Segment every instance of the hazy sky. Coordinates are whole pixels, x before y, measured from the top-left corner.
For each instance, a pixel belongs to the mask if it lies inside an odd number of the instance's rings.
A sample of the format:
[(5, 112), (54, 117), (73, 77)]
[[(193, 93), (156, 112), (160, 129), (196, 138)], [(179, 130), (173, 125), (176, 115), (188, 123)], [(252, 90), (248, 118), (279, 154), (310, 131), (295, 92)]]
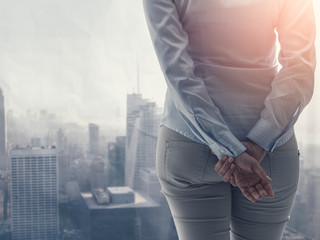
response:
[(137, 91), (137, 62), (139, 58), (140, 86), (140, 91), (145, 97), (153, 100), (162, 105), (165, 90), (165, 86), (148, 34), (140, 0), (97, 0), (93, 1), (85, 0), (57, 0), (53, 1), (33, 0), (0, 0), (0, 87), (4, 89), (6, 107), (15, 111), (28, 109), (35, 110), (44, 109), (55, 110), (61, 110), (66, 114), (65, 118), (76, 119), (81, 119), (85, 122), (92, 121), (101, 124), (119, 124), (119, 119), (123, 119), (121, 123), (124, 129), (126, 94)]
[[(103, 125), (119, 126), (124, 129), (125, 121), (126, 93), (137, 92), (137, 63), (139, 59), (140, 91), (146, 98), (156, 101), (158, 105), (162, 107), (165, 91), (165, 84), (151, 44), (144, 17), (140, 0), (53, 0), (49, 1), (37, 0), (0, 0), (0, 86), (4, 91), (6, 108), (19, 112), (29, 109), (36, 111), (43, 109), (63, 112), (62, 117), (67, 120), (81, 120), (83, 124), (93, 122)], [(310, 114), (314, 115), (315, 103), (320, 102), (319, 83), (317, 83), (313, 103), (301, 118), (310, 121)], [(319, 3), (316, 4), (318, 22), (320, 18)], [(319, 66), (316, 73), (319, 81)], [(318, 64), (320, 62), (319, 53), (318, 49)], [(316, 41), (320, 50), (319, 40)]]

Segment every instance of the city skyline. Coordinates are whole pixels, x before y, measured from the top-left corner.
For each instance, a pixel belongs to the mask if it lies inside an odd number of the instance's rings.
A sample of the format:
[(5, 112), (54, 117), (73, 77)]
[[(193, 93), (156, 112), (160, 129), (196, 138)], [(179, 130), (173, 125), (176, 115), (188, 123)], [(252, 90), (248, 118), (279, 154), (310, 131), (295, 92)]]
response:
[[(126, 95), (140, 91), (145, 97), (155, 102), (161, 107), (164, 101), (166, 85), (151, 43), (144, 17), (141, 1), (128, 1), (122, 0), (105, 2), (100, 0), (92, 3), (87, 0), (80, 3), (72, 0), (67, 3), (51, 2), (44, 3), (38, 0), (31, 3), (20, 0), (5, 2), (0, 10), (0, 31), (4, 34), (0, 41), (0, 85), (5, 93), (7, 109), (12, 109), (19, 114), (24, 113), (28, 109), (39, 111), (45, 108), (63, 115), (66, 121), (77, 121), (84, 125), (89, 122), (93, 122), (99, 125), (105, 124), (116, 127), (125, 125)], [(312, 104), (303, 112), (301, 116), (314, 116), (314, 108), (320, 105), (320, 84), (316, 81), (316, 87)], [(320, 26), (320, 1), (314, 1), (316, 14), (317, 25)], [(320, 79), (320, 68), (317, 67), (316, 79)], [(320, 114), (316, 115), (317, 122), (320, 122)], [(316, 44), (320, 48), (320, 42), (318, 36)], [(320, 63), (320, 50), (317, 58)], [(136, 82), (139, 75), (140, 85)], [(317, 30), (320, 37), (320, 27)]]
[[(0, 31), (2, 35), (0, 42), (0, 161), (4, 146), (7, 151), (6, 157), (11, 163), (12, 176), (9, 171), (2, 171), (0, 162), (0, 221), (0, 239), (11, 239), (7, 233), (17, 234), (17, 210), (27, 215), (31, 214), (21, 202), (30, 202), (21, 188), (36, 192), (32, 195), (38, 203), (43, 200), (40, 185), (47, 187), (50, 206), (38, 212), (36, 204), (28, 206), (40, 215), (34, 215), (32, 221), (24, 220), (23, 224), (35, 222), (45, 216), (51, 217), (55, 235), (59, 227), (60, 240), (69, 239), (86, 240), (81, 232), (85, 227), (77, 225), (91, 211), (84, 207), (89, 201), (95, 209), (104, 208), (109, 210), (110, 206), (101, 206), (91, 197), (87, 195), (94, 188), (104, 189), (106, 184), (110, 186), (130, 185), (134, 188), (142, 190), (146, 197), (165, 207), (165, 199), (161, 193), (153, 162), (155, 158), (156, 133), (159, 125), (158, 107), (162, 108), (165, 96), (166, 84), (151, 43), (145, 20), (141, 1), (114, 0), (80, 1), (47, 1), (37, 0), (31, 1), (15, 0), (2, 2), (0, 10)], [(318, 227), (320, 191), (316, 186), (320, 181), (319, 169), (320, 163), (316, 158), (320, 152), (320, 82), (320, 51), (317, 51), (318, 66), (316, 72), (314, 96), (311, 103), (303, 112), (296, 125), (297, 139), (300, 147), (301, 179), (290, 226), (300, 233), (291, 232), (284, 240), (289, 240), (301, 233), (301, 238), (296, 239), (307, 240), (302, 235), (312, 232), (318, 238), (320, 234)], [(160, 212), (155, 214), (146, 221), (130, 212), (122, 212), (123, 219), (116, 218), (120, 225), (113, 228), (111, 223), (115, 220), (104, 213), (102, 217), (107, 217), (108, 227), (115, 233), (126, 234), (120, 222), (129, 216), (128, 224), (133, 230), (128, 233), (132, 238), (140, 240), (144, 234), (140, 232), (142, 225), (151, 231), (145, 234), (155, 237), (155, 232), (148, 226), (163, 213), (164, 224), (157, 224), (159, 239), (176, 240), (175, 231), (169, 227), (174, 226), (168, 208), (163, 208)], [(35, 161), (30, 164), (28, 149), (22, 155), (12, 150), (10, 159), (7, 154), (18, 145), (25, 147), (34, 145), (40, 148), (48, 145), (57, 147), (51, 149), (51, 162), (46, 169), (54, 173), (45, 180), (41, 179), (47, 172), (41, 172), (43, 168), (32, 168), (32, 164), (42, 165), (40, 156), (33, 155)], [(317, 48), (320, 49), (320, 1), (314, 0), (317, 25)], [(101, 220), (100, 215), (93, 216), (84, 225)], [(35, 223), (33, 229), (35, 235), (41, 234)], [(3, 135), (7, 135), (7, 142), (3, 143)], [(29, 234), (27, 230), (21, 228), (23, 234)], [(49, 149), (37, 149), (44, 152)], [(30, 185), (31, 180), (37, 182)]]
[(3, 92), (0, 86), (0, 169), (5, 169), (7, 164), (7, 152), (6, 135), (5, 116), (5, 108)]
[[(57, 146), (50, 149), (58, 154), (59, 166), (55, 168), (58, 172), (59, 178), (56, 176), (54, 185), (59, 185), (60, 240), (64, 240), (68, 236), (78, 236), (81, 240), (88, 234), (86, 226), (91, 226), (87, 223), (78, 225), (74, 224), (88, 214), (88, 208), (83, 204), (89, 201), (98, 209), (113, 209), (115, 205), (101, 205), (93, 199), (91, 191), (95, 189), (103, 189), (107, 186), (111, 186), (117, 182), (110, 181), (119, 171), (120, 175), (124, 172), (128, 179), (125, 183), (117, 186), (132, 186), (133, 190), (141, 191), (156, 202), (161, 205), (161, 224), (155, 223), (160, 219), (152, 217), (145, 221), (144, 214), (130, 220), (130, 224), (134, 223), (136, 236), (136, 240), (144, 239), (141, 234), (146, 226), (154, 222), (156, 226), (162, 226), (157, 229), (159, 236), (165, 235), (167, 240), (177, 240), (170, 213), (163, 196), (160, 192), (161, 188), (157, 178), (154, 166), (155, 158), (156, 138), (159, 122), (159, 117), (155, 103), (144, 99), (142, 94), (127, 94), (127, 101), (126, 136), (120, 139), (116, 137), (117, 143), (113, 142), (106, 143), (103, 136), (99, 134), (100, 127), (95, 124), (88, 124), (78, 146), (77, 143), (81, 129), (71, 125), (62, 126), (56, 122), (57, 118), (47, 110), (43, 110), (37, 116), (29, 110), (24, 118), (17, 119), (10, 113), (8, 124), (9, 138), (9, 149), (11, 149), (12, 173), (13, 189), (11, 198), (13, 202), (8, 218), (13, 220), (15, 212), (20, 206), (22, 212), (26, 210), (23, 205), (17, 205), (23, 196), (15, 200), (15, 195), (24, 189), (24, 185), (30, 181), (29, 176), (37, 177), (36, 171), (41, 170), (41, 164), (37, 163), (37, 167), (30, 168), (30, 154), (26, 154), (31, 147), (22, 150), (23, 154), (16, 153), (16, 143), (24, 139), (39, 146), (36, 148), (41, 151), (48, 151), (40, 146), (44, 143), (53, 143)], [(291, 227), (286, 233), (284, 240), (289, 239), (293, 236), (302, 236), (297, 239), (306, 240), (305, 236), (310, 230), (315, 237), (319, 235), (315, 222), (310, 219), (318, 216), (316, 204), (320, 195), (318, 190), (315, 191), (314, 186), (320, 179), (317, 168), (305, 168), (307, 160), (313, 155), (317, 155), (315, 146), (310, 145), (307, 151), (302, 151), (300, 161), (302, 169), (301, 174), (301, 186), (296, 206), (292, 216)], [(114, 223), (114, 227), (106, 229), (102, 226), (94, 230), (96, 236), (108, 234), (114, 235), (114, 239), (122, 239), (120, 231), (111, 231), (117, 228), (125, 218), (112, 221), (112, 217), (102, 221)], [(18, 125), (19, 121), (33, 128), (41, 128), (45, 131), (44, 138), (34, 138), (33, 134), (21, 129), (15, 132), (13, 126)], [(111, 151), (106, 152), (100, 151), (104, 148), (96, 146), (98, 141)], [(99, 218), (102, 211), (98, 210), (90, 221), (94, 221), (95, 217)], [(119, 143), (121, 154), (112, 151)], [(28, 191), (39, 191), (36, 183)], [(114, 161), (123, 161), (125, 156), (125, 164), (116, 165)], [(301, 225), (301, 219), (296, 217), (302, 214), (306, 217)], [(147, 231), (145, 236), (155, 237), (153, 230), (151, 235)], [(37, 192), (32, 197), (41, 197), (41, 193)], [(28, 234), (26, 230), (22, 230), (22, 234)], [(31, 161), (32, 167), (37, 161)], [(126, 210), (123, 216), (130, 214)], [(46, 120), (51, 124), (45, 125)], [(159, 215), (152, 210), (152, 214)], [(68, 223), (72, 218), (72, 224)], [(16, 180), (21, 181), (18, 185)], [(118, 183), (124, 180), (119, 179)], [(38, 231), (36, 227), (33, 231)], [(305, 207), (308, 202), (308, 208)]]

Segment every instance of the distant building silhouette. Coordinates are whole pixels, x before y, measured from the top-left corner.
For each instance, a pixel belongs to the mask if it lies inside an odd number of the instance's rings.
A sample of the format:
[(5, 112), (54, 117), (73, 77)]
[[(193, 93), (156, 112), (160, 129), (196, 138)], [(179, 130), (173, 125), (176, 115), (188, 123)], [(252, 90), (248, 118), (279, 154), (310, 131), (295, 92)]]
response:
[(89, 125), (89, 152), (94, 155), (99, 155), (99, 126), (95, 124), (91, 123)]
[(90, 187), (91, 189), (100, 188), (104, 189), (107, 185), (107, 179), (105, 167), (105, 159), (101, 157), (94, 157), (91, 162), (90, 169)]
[(0, 169), (6, 169), (7, 167), (7, 160), (6, 143), (6, 134), (5, 115), (4, 96), (2, 90), (0, 87)]
[(116, 137), (116, 142), (112, 142), (108, 143), (108, 176), (109, 180), (108, 182), (108, 186), (124, 186), (125, 184), (125, 155), (126, 137), (124, 136), (120, 136)]
[(126, 151), (131, 142), (132, 134), (134, 127), (137, 116), (138, 118), (139, 112), (139, 108), (146, 103), (146, 100), (142, 98), (142, 95), (140, 94), (128, 94), (127, 97), (127, 111), (126, 130), (126, 138), (127, 136), (126, 143)]
[(12, 195), (11, 202), (12, 228), (12, 240), (32, 240), (39, 239), (56, 240), (59, 233), (58, 191), (58, 177), (57, 154), (56, 149), (44, 148), (46, 149), (36, 148), (28, 149), (15, 149), (11, 151), (11, 191)]
[(142, 168), (141, 170), (140, 168), (141, 187), (152, 199), (159, 203), (162, 196), (161, 190), (161, 186), (159, 181), (157, 177), (155, 168)]
[(31, 139), (30, 143), (32, 147), (41, 147), (41, 138), (37, 137), (39, 138), (31, 138)]
[(140, 168), (154, 168), (155, 164), (156, 146), (160, 120), (160, 116), (158, 113), (155, 103), (142, 99), (141, 94), (134, 94), (130, 95), (127, 95), (127, 108), (126, 151), (125, 184), (135, 190), (141, 188)]
[(68, 150), (67, 142), (67, 138), (64, 134), (63, 129), (59, 128), (57, 132), (57, 143), (58, 159), (59, 179), (59, 192), (65, 194), (66, 192), (66, 185), (69, 180), (71, 176), (70, 165), (70, 158)]

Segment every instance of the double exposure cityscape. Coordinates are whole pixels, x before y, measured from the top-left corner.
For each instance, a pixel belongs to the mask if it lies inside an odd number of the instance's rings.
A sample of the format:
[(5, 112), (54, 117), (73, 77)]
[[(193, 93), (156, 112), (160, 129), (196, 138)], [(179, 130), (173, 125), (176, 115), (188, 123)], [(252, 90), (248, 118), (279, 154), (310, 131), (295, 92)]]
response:
[[(155, 151), (161, 111), (154, 102), (144, 99), (142, 95), (135, 93), (127, 95), (126, 136), (117, 136), (112, 141), (108, 141), (97, 124), (90, 122), (85, 128), (74, 122), (66, 123), (48, 110), (37, 112), (29, 110), (23, 115), (17, 117), (13, 110), (5, 109), (5, 93), (0, 90), (0, 154), (1, 164), (0, 181), (1, 185), (0, 200), (0, 238), (4, 240), (15, 239), (68, 239), (91, 240), (106, 239), (149, 240), (178, 240), (173, 221), (155, 173)], [(320, 146), (308, 145), (301, 149), (300, 162), (301, 166), (300, 183), (294, 207), (283, 240), (297, 239), (302, 240), (320, 239), (320, 211), (319, 206), (320, 189), (316, 187), (320, 182), (319, 169), (304, 167), (304, 152), (315, 155)]]
[[(0, 229), (0, 240), (178, 240), (176, 228), (156, 174), (155, 159), (159, 127), (163, 110), (161, 104), (165, 95), (166, 85), (154, 51), (143, 12), (142, 1), (114, 0), (81, 1), (73, 0), (65, 1), (16, 0), (1, 1), (0, 10)], [(299, 184), (293, 208), (282, 240), (320, 240), (320, 116), (319, 112), (320, 100), (320, 54), (320, 0), (314, 0), (317, 25), (317, 66), (313, 99), (301, 115), (295, 127), (299, 149), (300, 169)]]

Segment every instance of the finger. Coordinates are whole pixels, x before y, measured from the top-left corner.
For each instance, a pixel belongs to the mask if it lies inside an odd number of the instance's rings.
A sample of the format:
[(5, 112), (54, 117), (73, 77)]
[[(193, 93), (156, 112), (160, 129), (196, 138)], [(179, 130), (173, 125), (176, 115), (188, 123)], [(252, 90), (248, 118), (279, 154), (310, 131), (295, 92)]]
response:
[(230, 182), (232, 185), (232, 186), (236, 187), (237, 186), (235, 181), (235, 177), (234, 179), (233, 174), (230, 178)]
[(254, 198), (257, 200), (260, 200), (262, 197), (259, 193), (255, 187), (250, 187), (249, 190)]
[(272, 187), (270, 183), (262, 182), (262, 184), (267, 193), (269, 197), (273, 198), (274, 197), (274, 193)]
[(218, 173), (220, 176), (224, 176), (228, 170), (231, 166), (232, 162), (232, 160), (231, 160), (232, 158), (230, 160), (230, 156), (228, 159), (224, 161), (223, 165), (218, 172)]
[(267, 183), (270, 183), (271, 180), (267, 175), (263, 169), (258, 162), (254, 162), (256, 163), (252, 165), (252, 169), (261, 179), (263, 181)]
[(266, 191), (261, 183), (258, 183), (255, 187), (259, 193), (262, 197), (266, 195)]
[(221, 168), (223, 166), (224, 162), (228, 157), (227, 156), (223, 156), (220, 160), (219, 159), (217, 163), (216, 163), (214, 168), (216, 172), (217, 171), (218, 172)]
[(225, 182), (229, 182), (233, 172), (235, 165), (233, 164), (232, 163), (229, 169), (228, 169), (223, 178), (224, 183)]
[(255, 202), (255, 199), (247, 188), (241, 187), (240, 188), (240, 189), (242, 193), (249, 201), (254, 202)]

